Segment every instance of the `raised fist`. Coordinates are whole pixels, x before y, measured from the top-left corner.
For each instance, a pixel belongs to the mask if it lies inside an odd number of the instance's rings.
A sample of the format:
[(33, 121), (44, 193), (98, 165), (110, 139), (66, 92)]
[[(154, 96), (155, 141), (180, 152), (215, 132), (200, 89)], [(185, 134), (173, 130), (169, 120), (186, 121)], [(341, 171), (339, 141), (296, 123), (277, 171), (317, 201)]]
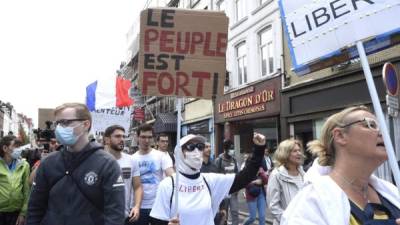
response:
[(253, 141), (253, 142), (255, 145), (264, 146), (266, 144), (266, 140), (265, 136), (259, 133), (254, 132)]

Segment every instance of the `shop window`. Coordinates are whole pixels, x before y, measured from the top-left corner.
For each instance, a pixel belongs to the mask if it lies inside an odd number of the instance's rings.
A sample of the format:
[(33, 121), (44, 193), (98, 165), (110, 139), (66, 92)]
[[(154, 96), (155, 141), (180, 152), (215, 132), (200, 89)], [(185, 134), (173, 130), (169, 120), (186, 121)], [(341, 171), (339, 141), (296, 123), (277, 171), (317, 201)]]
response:
[(238, 84), (241, 85), (247, 83), (247, 62), (246, 47), (246, 43), (244, 42), (242, 42), (236, 46), (236, 53), (238, 76)]
[(268, 76), (275, 72), (274, 61), (275, 63), (274, 54), (274, 44), (273, 39), (272, 28), (273, 27), (269, 26), (259, 32), (259, 47), (261, 62), (261, 72), (262, 76)]

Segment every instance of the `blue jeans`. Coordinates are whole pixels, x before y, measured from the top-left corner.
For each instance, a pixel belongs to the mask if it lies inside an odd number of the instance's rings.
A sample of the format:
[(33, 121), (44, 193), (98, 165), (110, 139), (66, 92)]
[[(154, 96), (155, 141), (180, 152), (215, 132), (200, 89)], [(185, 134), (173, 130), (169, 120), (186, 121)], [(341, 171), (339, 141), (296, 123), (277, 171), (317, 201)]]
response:
[(255, 221), (256, 217), (257, 210), (258, 208), (258, 217), (259, 225), (265, 225), (266, 202), (266, 198), (264, 192), (262, 191), (257, 198), (252, 201), (249, 201), (247, 202), (249, 211), (249, 218), (245, 221), (243, 225), (249, 225), (253, 223)]
[(149, 225), (150, 221), (150, 213), (151, 209), (140, 209), (140, 215), (138, 220), (132, 223), (134, 225)]

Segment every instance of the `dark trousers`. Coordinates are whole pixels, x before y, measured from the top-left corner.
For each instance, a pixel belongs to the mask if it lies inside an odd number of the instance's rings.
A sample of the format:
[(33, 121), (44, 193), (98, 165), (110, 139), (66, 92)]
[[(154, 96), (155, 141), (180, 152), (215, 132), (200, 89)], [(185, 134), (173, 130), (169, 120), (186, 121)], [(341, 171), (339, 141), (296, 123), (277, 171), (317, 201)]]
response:
[(149, 225), (150, 221), (150, 213), (151, 209), (140, 209), (140, 215), (138, 220), (132, 223), (129, 224), (136, 225)]
[(19, 212), (0, 212), (0, 225), (15, 225), (18, 217), (19, 216)]

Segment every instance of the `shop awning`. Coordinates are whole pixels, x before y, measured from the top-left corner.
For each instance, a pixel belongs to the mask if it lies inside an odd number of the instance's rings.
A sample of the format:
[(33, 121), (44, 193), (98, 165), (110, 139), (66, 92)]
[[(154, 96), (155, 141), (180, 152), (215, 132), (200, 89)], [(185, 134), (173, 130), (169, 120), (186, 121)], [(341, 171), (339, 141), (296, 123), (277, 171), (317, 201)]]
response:
[(176, 132), (177, 130), (177, 118), (175, 114), (173, 113), (161, 113), (157, 115), (156, 120), (154, 124), (154, 131), (155, 133), (172, 132)]

